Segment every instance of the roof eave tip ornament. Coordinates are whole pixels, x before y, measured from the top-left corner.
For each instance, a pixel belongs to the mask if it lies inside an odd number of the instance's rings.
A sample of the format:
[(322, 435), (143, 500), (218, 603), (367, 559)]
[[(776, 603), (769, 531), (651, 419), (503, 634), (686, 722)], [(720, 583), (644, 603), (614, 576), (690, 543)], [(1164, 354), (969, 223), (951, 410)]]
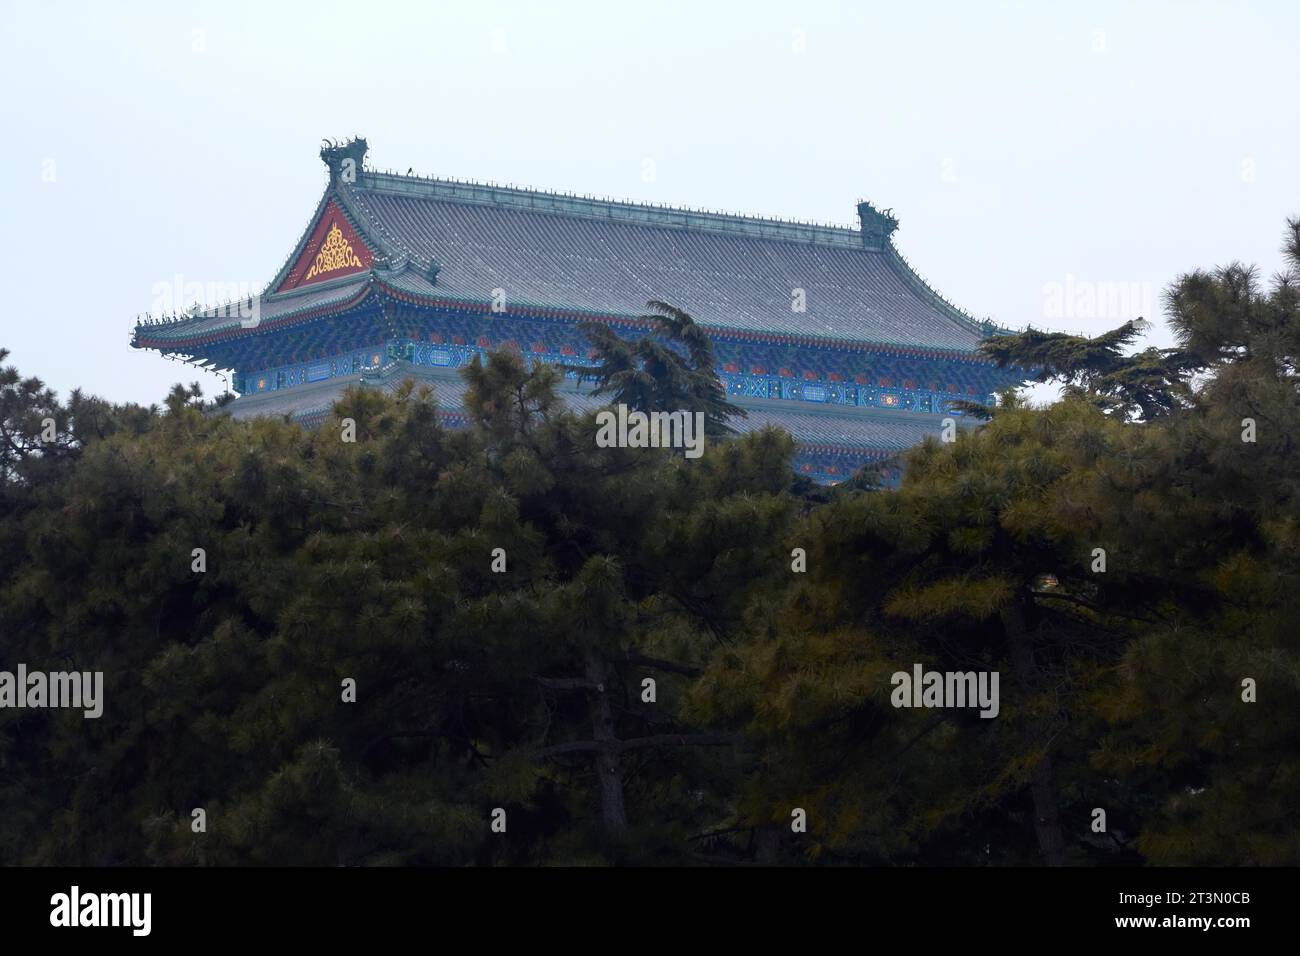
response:
[(336, 185), (341, 183), (351, 185), (356, 183), (363, 170), (364, 161), (368, 151), (368, 143), (364, 137), (355, 136), (343, 142), (327, 139), (323, 140), (319, 158), (329, 167), (331, 185)]

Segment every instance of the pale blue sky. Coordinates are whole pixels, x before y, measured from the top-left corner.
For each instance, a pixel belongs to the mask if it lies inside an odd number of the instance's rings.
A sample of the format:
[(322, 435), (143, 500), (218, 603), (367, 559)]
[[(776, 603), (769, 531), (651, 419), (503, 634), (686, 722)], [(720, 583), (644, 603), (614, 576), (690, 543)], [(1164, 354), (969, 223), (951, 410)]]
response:
[(924, 277), (956, 304), (999, 321), (1095, 332), (1118, 324), (1123, 314), (1060, 315), (1062, 290), (1086, 295), (1091, 283), (1135, 283), (1154, 300), (1180, 271), (1242, 259), (1276, 271), (1283, 218), (1300, 213), (1300, 129), (1297, 124), (1300, 5), (1294, 2), (1158, 3), (569, 3), (556, 0), (490, 3), (5, 3), (0, 58), (7, 146), (0, 149), (0, 256), (7, 293), (0, 338), (18, 365), (65, 392), (76, 385), (115, 400), (159, 401), (173, 381), (218, 380), (128, 346), (130, 328), (164, 282), (265, 284), (298, 238), (324, 184), (320, 138), (365, 134), (376, 167), (851, 225), (859, 196), (893, 209), (901, 221), (896, 244)]

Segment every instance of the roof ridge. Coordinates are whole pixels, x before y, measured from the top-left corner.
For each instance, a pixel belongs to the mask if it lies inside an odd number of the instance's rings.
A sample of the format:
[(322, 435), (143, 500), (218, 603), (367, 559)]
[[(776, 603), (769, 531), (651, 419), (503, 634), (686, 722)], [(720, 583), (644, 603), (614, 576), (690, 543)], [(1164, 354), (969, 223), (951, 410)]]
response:
[(542, 213), (643, 225), (747, 235), (753, 237), (872, 250), (864, 246), (861, 229), (850, 225), (763, 216), (561, 191), (452, 178), (425, 177), (365, 168), (350, 188), (462, 203), (512, 207)]

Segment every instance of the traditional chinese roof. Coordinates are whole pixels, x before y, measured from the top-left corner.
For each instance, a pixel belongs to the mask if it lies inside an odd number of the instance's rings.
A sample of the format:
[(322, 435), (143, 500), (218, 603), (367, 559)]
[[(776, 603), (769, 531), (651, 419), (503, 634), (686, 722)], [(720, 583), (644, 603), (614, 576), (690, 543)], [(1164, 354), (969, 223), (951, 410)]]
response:
[[(329, 185), (301, 239), (260, 300), (256, 327), (223, 309), (137, 327), (134, 345), (202, 355), (202, 345), (238, 335), (254, 335), (343, 310), (379, 288), (416, 303), (487, 308), (500, 295), (507, 311), (560, 314), (580, 318), (629, 319), (643, 314), (648, 299), (665, 300), (686, 311), (714, 334), (830, 346), (874, 345), (970, 355), (979, 339), (995, 331), (946, 302), (913, 272), (891, 244), (897, 220), (864, 202), (858, 204), (859, 227), (829, 226), (567, 195), (561, 193), (397, 175), (364, 169), (364, 139), (321, 151), (332, 173)], [(791, 307), (802, 290), (804, 312)]]

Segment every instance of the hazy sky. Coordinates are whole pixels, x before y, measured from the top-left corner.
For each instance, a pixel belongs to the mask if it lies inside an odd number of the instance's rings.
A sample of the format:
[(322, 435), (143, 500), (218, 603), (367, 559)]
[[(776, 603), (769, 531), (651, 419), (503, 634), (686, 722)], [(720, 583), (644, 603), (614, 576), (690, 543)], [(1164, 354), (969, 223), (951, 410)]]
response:
[(116, 400), (159, 401), (174, 381), (218, 380), (128, 346), (134, 317), (150, 308), (160, 283), (266, 283), (299, 238), (326, 179), (317, 154), (322, 137), (366, 135), (375, 167), (851, 225), (859, 196), (893, 209), (901, 221), (896, 244), (925, 278), (956, 304), (1003, 323), (1099, 332), (1125, 319), (1114, 306), (1160, 310), (1160, 291), (1181, 272), (1240, 259), (1276, 271), (1284, 217), (1300, 213), (1300, 144), (1296, 94), (1300, 63), (1300, 4), (1293, 1), (1208, 3), (754, 3), (380, 2), (22, 3), (4, 0), (0, 61), (6, 146), (0, 149), (0, 263), (7, 291), (0, 336), (14, 363), (65, 393), (75, 385)]

